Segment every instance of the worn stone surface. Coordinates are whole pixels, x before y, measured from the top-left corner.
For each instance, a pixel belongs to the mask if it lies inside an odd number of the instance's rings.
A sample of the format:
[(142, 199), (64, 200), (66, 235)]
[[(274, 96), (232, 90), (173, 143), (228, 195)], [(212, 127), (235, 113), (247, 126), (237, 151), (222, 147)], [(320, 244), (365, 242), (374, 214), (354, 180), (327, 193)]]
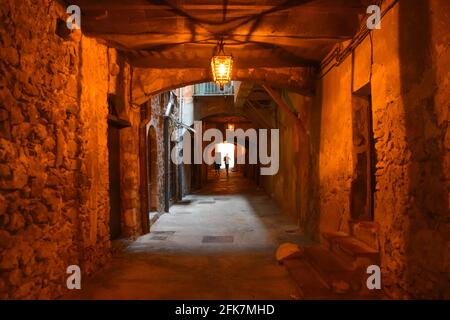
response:
[[(144, 117), (137, 113), (133, 113), (134, 117), (130, 128), (123, 129), (124, 134), (121, 138), (121, 153), (127, 160), (123, 162), (122, 171), (122, 186), (124, 202), (126, 210), (124, 219), (125, 235), (130, 235), (134, 236), (139, 235), (145, 230), (143, 215), (147, 215), (153, 208), (159, 212), (163, 212), (164, 208), (164, 144), (163, 133), (164, 121), (163, 116), (165, 106), (168, 100), (168, 93), (154, 96), (139, 107)], [(157, 184), (153, 189), (147, 190), (150, 184)], [(138, 169), (139, 159), (144, 167)], [(150, 130), (154, 136), (150, 139)], [(154, 166), (149, 173), (149, 166)]]
[(0, 41), (3, 45), (0, 54), (0, 168), (0, 299), (9, 298), (16, 299), (55, 298), (65, 291), (66, 267), (72, 264), (80, 265), (83, 275), (89, 274), (103, 264), (108, 257), (109, 241), (108, 227), (109, 204), (108, 195), (106, 128), (108, 81), (106, 47), (87, 37), (63, 39), (56, 34), (56, 18), (65, 19), (65, 9), (55, 2), (25, 1), (2, 1), (0, 8)]
[[(310, 217), (310, 194), (313, 188), (312, 177), (313, 172), (311, 160), (311, 146), (309, 134), (303, 130), (295, 120), (286, 113), (283, 109), (276, 107), (276, 111), (277, 127), (279, 131), (280, 138), (279, 142), (280, 150), (279, 169), (277, 174), (273, 176), (261, 176), (262, 185), (267, 192), (272, 196), (277, 203), (303, 230), (309, 237), (314, 237), (316, 229), (312, 225), (312, 221)], [(311, 126), (310, 119), (306, 116), (310, 113), (313, 106), (311, 98), (292, 92), (286, 91), (284, 101), (288, 104), (292, 111), (298, 112), (305, 124), (309, 127)]]
[(348, 231), (348, 222), (350, 218), (350, 184), (353, 171), (352, 156), (352, 126), (351, 109), (352, 105), (351, 70), (352, 66), (351, 59), (347, 59), (339, 68), (335, 68), (322, 80), (320, 92), (321, 110), (319, 157), (319, 181), (320, 185), (318, 196), (320, 200), (319, 209), (320, 214), (319, 229), (322, 232), (337, 230)]
[[(419, 1), (413, 4), (398, 5), (384, 18), (381, 30), (373, 32), (373, 66), (371, 71), (371, 42), (368, 36), (351, 55), (317, 82), (317, 92), (304, 116), (310, 130), (309, 143), (302, 142), (303, 134), (295, 132), (294, 125), (279, 112), (280, 126), (280, 171), (275, 177), (263, 177), (263, 185), (285, 211), (297, 219), (301, 229), (311, 237), (319, 239), (322, 233), (330, 231), (351, 232), (350, 196), (354, 162), (352, 158), (352, 93), (371, 83), (376, 163), (376, 178), (374, 224), (378, 232), (378, 244), (380, 251), (384, 291), (392, 298), (448, 298), (450, 273), (448, 192), (449, 188), (449, 133), (448, 129), (449, 109), (449, 34), (447, 26), (449, 4), (444, 1)], [(301, 100), (295, 100), (294, 107), (303, 108)], [(303, 150), (310, 147), (309, 162), (307, 154)], [(308, 168), (303, 176), (299, 167)], [(419, 20), (425, 24), (416, 25)]]
[[(117, 116), (130, 122), (130, 126), (120, 131), (120, 148), (122, 236), (138, 236), (144, 229), (143, 190), (147, 180), (142, 163), (148, 131), (154, 130), (157, 152), (151, 155), (155, 163), (155, 210), (164, 211), (163, 115), (168, 99), (167, 90), (193, 83), (211, 81), (208, 69), (132, 69), (119, 53), (78, 32), (64, 30), (65, 9), (56, 2), (24, 0), (7, 0), (0, 3), (0, 182), (0, 299), (55, 298), (64, 293), (67, 265), (79, 264), (84, 276), (96, 270), (109, 259), (109, 190), (107, 137), (108, 95), (115, 95)], [(315, 74), (310, 68), (272, 68), (236, 69), (233, 79), (255, 82), (297, 91), (285, 93), (306, 125), (306, 132), (281, 110), (277, 110), (274, 121), (280, 129), (280, 168), (277, 176), (261, 178), (261, 185), (308, 237), (319, 239), (322, 232), (335, 231), (350, 232), (351, 188), (355, 162), (352, 156), (352, 94), (362, 88), (371, 87), (376, 163), (374, 223), (377, 228), (384, 290), (392, 298), (448, 298), (450, 277), (450, 217), (449, 213), (450, 135), (448, 128), (450, 92), (450, 59), (448, 26), (450, 5), (447, 0), (419, 1), (398, 4), (383, 18), (382, 29), (372, 32), (351, 55), (314, 84)], [(200, 182), (206, 175), (205, 165), (192, 173)], [(209, 106), (212, 113), (227, 109)], [(256, 165), (248, 176), (255, 178)], [(336, 290), (346, 290), (341, 283)], [(315, 97), (304, 97), (314, 92)], [(176, 128), (171, 122), (170, 131)]]
[[(156, 144), (156, 155), (157, 159), (154, 163), (156, 164), (156, 179), (156, 183), (157, 205), (157, 211), (163, 212), (164, 208), (164, 187), (165, 189), (164, 180), (164, 137), (163, 139), (164, 122), (163, 115), (168, 102), (169, 97), (167, 93), (165, 94), (157, 95), (152, 97), (152, 99), (148, 102), (147, 107), (151, 109), (151, 118), (147, 125), (149, 131), (151, 127), (155, 130), (157, 146)], [(173, 126), (169, 130), (169, 132), (172, 132)]]
[(374, 41), (380, 45), (375, 46), (373, 80), (373, 111), (377, 158), (377, 180), (375, 218), (381, 225), (380, 241), (382, 256), (382, 267), (385, 278), (385, 285), (393, 297), (436, 298), (450, 297), (449, 245), (449, 180), (450, 176), (448, 128), (450, 92), (449, 72), (450, 58), (448, 22), (450, 5), (447, 1), (419, 1), (413, 5), (399, 4), (385, 20), (385, 28), (374, 34)]
[(444, 1), (418, 1), (413, 4), (399, 4), (385, 16), (381, 30), (373, 32), (373, 69), (370, 73), (371, 58), (370, 39), (366, 39), (355, 52), (355, 61), (353, 65), (351, 56), (325, 76), (319, 84), (318, 104), (321, 108), (315, 110), (313, 117), (320, 117), (319, 138), (319, 168), (320, 186), (317, 199), (320, 221), (319, 231), (348, 231), (350, 218), (349, 198), (352, 169), (351, 146), (352, 137), (351, 108), (352, 92), (371, 82), (372, 94), (373, 124), (376, 158), (376, 179), (374, 220), (380, 227), (379, 240), (384, 289), (388, 295), (394, 298), (449, 298), (449, 244), (448, 229), (450, 216), (448, 211), (449, 165), (448, 121), (449, 117), (449, 34), (447, 26), (449, 3)]
[[(137, 104), (141, 104), (148, 100), (151, 96), (162, 92), (197, 83), (208, 82), (212, 80), (212, 75), (210, 70), (201, 68), (181, 69), (177, 68), (165, 69), (139, 68), (135, 68), (133, 74), (133, 102)], [(243, 81), (247, 81), (287, 88), (307, 94), (312, 94), (314, 91), (314, 86), (315, 72), (313, 68), (294, 67), (296, 68), (260, 68), (238, 69), (233, 72), (232, 80)]]
[[(190, 195), (185, 199), (192, 202), (171, 206), (171, 213), (161, 216), (149, 234), (144, 235), (130, 243), (124, 254), (114, 257), (110, 265), (91, 279), (81, 290), (71, 292), (62, 299), (291, 299), (292, 295), (298, 296), (298, 289), (283, 267), (276, 262), (274, 254), (279, 244), (286, 242), (293, 242), (305, 245), (310, 242), (298, 233), (286, 234), (284, 230), (293, 228), (291, 222), (262, 190), (256, 190), (253, 182), (240, 176), (240, 173), (234, 173), (227, 179), (223, 173), (219, 180), (212, 174), (208, 183), (196, 195)], [(202, 242), (203, 236), (232, 236), (235, 242)], [(215, 196), (225, 201), (217, 201), (213, 204), (199, 204)], [(188, 210), (193, 214), (179, 214)], [(154, 238), (164, 235), (166, 239)]]

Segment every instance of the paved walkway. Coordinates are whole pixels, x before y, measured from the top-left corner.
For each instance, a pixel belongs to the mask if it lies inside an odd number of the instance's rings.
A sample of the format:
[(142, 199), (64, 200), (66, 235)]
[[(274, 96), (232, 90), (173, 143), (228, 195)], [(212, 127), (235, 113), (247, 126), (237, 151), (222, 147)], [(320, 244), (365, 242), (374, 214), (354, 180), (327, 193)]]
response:
[(278, 244), (287, 241), (304, 242), (301, 236), (296, 232), (296, 228), (262, 190), (258, 190), (253, 182), (238, 176), (225, 177), (223, 172), (221, 178), (211, 182), (198, 193), (185, 197), (182, 203), (171, 206), (170, 213), (162, 215), (152, 227), (150, 233), (139, 238), (130, 244), (124, 252), (115, 255), (111, 263), (92, 278), (83, 279), (82, 290), (65, 298), (98, 299), (296, 299), (299, 295), (296, 287), (283, 266), (278, 265), (275, 259), (275, 252)]

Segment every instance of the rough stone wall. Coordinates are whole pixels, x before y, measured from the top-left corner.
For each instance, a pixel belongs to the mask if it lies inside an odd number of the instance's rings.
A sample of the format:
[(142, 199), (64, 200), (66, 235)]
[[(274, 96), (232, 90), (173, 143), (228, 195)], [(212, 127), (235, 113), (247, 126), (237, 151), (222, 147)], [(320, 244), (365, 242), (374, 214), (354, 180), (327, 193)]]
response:
[(164, 212), (164, 135), (163, 137), (164, 129), (164, 119), (163, 117), (165, 110), (166, 105), (168, 101), (168, 93), (163, 93), (152, 97), (147, 106), (151, 109), (151, 118), (146, 128), (154, 127), (156, 133), (157, 149), (157, 179), (158, 208), (158, 212)]
[(141, 231), (140, 198), (140, 181), (139, 152), (139, 135), (140, 121), (139, 112), (130, 111), (129, 119), (131, 126), (120, 130), (120, 147), (121, 159), (120, 163), (121, 175), (121, 195), (122, 217), (122, 236), (135, 236), (139, 235)]
[(380, 226), (379, 236), (383, 285), (387, 294), (395, 298), (449, 298), (450, 260), (450, 220), (448, 200), (449, 184), (449, 137), (448, 126), (450, 93), (449, 86), (449, 33), (447, 23), (449, 19), (449, 2), (444, 0), (420, 1), (398, 3), (383, 19), (381, 30), (373, 32), (373, 69), (370, 73), (371, 55), (369, 37), (355, 52), (355, 63), (352, 71), (352, 56), (348, 57), (340, 66), (334, 69), (320, 82), (317, 102), (320, 106), (320, 167), (320, 231), (333, 230), (347, 230), (349, 217), (349, 194), (352, 163), (351, 152), (351, 92), (371, 80), (373, 118), (376, 158), (375, 223)]
[[(156, 192), (158, 200), (157, 211), (164, 212), (164, 139), (163, 135), (164, 131), (164, 116), (165, 108), (169, 100), (169, 91), (154, 95), (140, 106), (138, 106), (134, 103), (130, 104), (134, 92), (129, 92), (132, 71), (127, 63), (123, 63), (120, 87), (116, 85), (118, 92), (118, 100), (123, 103), (123, 117), (130, 121), (130, 127), (124, 128), (120, 130), (121, 165), (121, 190), (122, 222), (122, 236), (133, 237), (139, 236), (146, 229), (143, 225), (142, 213), (147, 206), (140, 201), (145, 201), (146, 196), (142, 196), (142, 192), (147, 192), (147, 168), (140, 168), (143, 163), (139, 157), (150, 156), (147, 152), (148, 144), (148, 133), (151, 128), (155, 130), (157, 155), (156, 164), (157, 183)], [(171, 112), (175, 118), (179, 117), (179, 111), (176, 103)], [(141, 111), (145, 111), (147, 118), (142, 118)], [(174, 129), (172, 125), (168, 132)], [(158, 84), (158, 79), (154, 79)]]
[(122, 113), (121, 117), (124, 118), (130, 122), (130, 127), (120, 129), (120, 150), (121, 200), (122, 222), (122, 236), (126, 236), (131, 237), (140, 235), (142, 231), (142, 224), (140, 211), (141, 207), (140, 186), (141, 182), (140, 153), (140, 145), (139, 140), (141, 121), (139, 106), (131, 106), (129, 102), (131, 94), (130, 91), (131, 72), (130, 67), (125, 61), (119, 61), (121, 66), (120, 83), (116, 85), (117, 91), (117, 100), (122, 103)]
[[(296, 136), (291, 138), (293, 146), (289, 146), (286, 152), (288, 157), (288, 161), (295, 171), (296, 177), (295, 189), (292, 195), (292, 202), (295, 203), (293, 215), (300, 229), (310, 238), (314, 238), (317, 233), (317, 221), (313, 219), (313, 214), (316, 203), (313, 195), (315, 191), (314, 184), (317, 178), (314, 170), (314, 166), (311, 131), (313, 125), (311, 121), (311, 111), (315, 108), (312, 97), (302, 95), (287, 91), (285, 94), (285, 99), (292, 108), (297, 111), (307, 131), (300, 128), (297, 123), (290, 131), (283, 134), (290, 134)], [(284, 172), (289, 178), (289, 171)]]
[(262, 184), (267, 193), (275, 200), (285, 214), (289, 215), (294, 220), (298, 223), (298, 204), (297, 199), (298, 193), (298, 166), (299, 144), (299, 128), (296, 127), (295, 121), (284, 113), (284, 111), (277, 108), (277, 112), (279, 135), (279, 168), (278, 173), (272, 176), (261, 176)]
[[(310, 180), (309, 175), (310, 171), (310, 144), (308, 134), (300, 128), (299, 123), (285, 113), (285, 111), (277, 107), (276, 111), (278, 120), (280, 155), (279, 172), (273, 176), (261, 176), (262, 185), (266, 191), (277, 203), (284, 213), (291, 217), (293, 222), (297, 224), (305, 233), (312, 234), (307, 228), (309, 198), (308, 196)], [(284, 91), (284, 100), (291, 108), (292, 112), (298, 112), (305, 125), (309, 128), (309, 121), (308, 117), (312, 104), (311, 98), (292, 92)]]
[(318, 191), (320, 200), (319, 209), (320, 214), (319, 227), (321, 232), (338, 230), (348, 232), (348, 223), (350, 216), (350, 208), (349, 204), (350, 186), (353, 171), (352, 162), (352, 119), (351, 114), (352, 100), (352, 83), (351, 78), (352, 59), (346, 59), (339, 68), (335, 68), (323, 79), (317, 94), (318, 98), (321, 102), (320, 143), (319, 148), (319, 183), (320, 187)]
[[(155, 162), (157, 166), (156, 171), (157, 176), (154, 178), (157, 184), (156, 188), (157, 200), (158, 203), (157, 212), (164, 212), (164, 139), (163, 135), (164, 121), (163, 115), (165, 107), (168, 101), (168, 91), (154, 96), (140, 107), (129, 107), (127, 116), (130, 122), (131, 126), (121, 130), (120, 142), (121, 148), (121, 185), (123, 218), (122, 225), (122, 236), (135, 237), (141, 235), (144, 229), (142, 215), (146, 207), (141, 209), (141, 199), (146, 198), (141, 196), (141, 192), (148, 192), (147, 187), (143, 188), (147, 183), (147, 168), (141, 170), (140, 165), (140, 156), (150, 157), (151, 155), (148, 150), (148, 134), (150, 129), (154, 130), (156, 138), (156, 152), (157, 158)], [(141, 118), (140, 108), (145, 108), (146, 119)], [(142, 138), (144, 143), (139, 143)], [(152, 161), (148, 157), (146, 161)]]
[[(79, 130), (78, 134), (79, 148), (78, 161), (72, 161), (72, 170), (78, 170), (78, 176), (79, 208), (78, 216), (82, 245), (79, 249), (82, 256), (80, 266), (84, 272), (90, 273), (104, 263), (109, 246), (109, 186), (108, 163), (107, 130), (107, 123), (108, 107), (107, 103), (108, 87), (108, 72), (107, 47), (98, 44), (94, 39), (82, 37), (80, 51), (81, 49), (80, 99)], [(67, 139), (68, 145), (72, 145), (71, 139)]]
[(108, 258), (109, 238), (107, 221), (109, 212), (106, 127), (108, 82), (106, 48), (94, 40), (80, 36), (65, 40), (55, 34), (57, 17), (66, 20), (65, 8), (60, 7), (55, 1), (1, 1), (0, 8), (0, 75), (0, 299), (39, 298), (55, 298), (65, 291), (66, 267), (72, 264), (80, 265), (83, 276), (94, 270)]
[(387, 16), (382, 29), (374, 34), (373, 104), (374, 127), (378, 160), (375, 217), (381, 226), (380, 239), (384, 285), (393, 297), (436, 298), (450, 298), (450, 265), (449, 160), (450, 134), (448, 129), (450, 97), (450, 33), (448, 27), (450, 3), (444, 0), (399, 3)]

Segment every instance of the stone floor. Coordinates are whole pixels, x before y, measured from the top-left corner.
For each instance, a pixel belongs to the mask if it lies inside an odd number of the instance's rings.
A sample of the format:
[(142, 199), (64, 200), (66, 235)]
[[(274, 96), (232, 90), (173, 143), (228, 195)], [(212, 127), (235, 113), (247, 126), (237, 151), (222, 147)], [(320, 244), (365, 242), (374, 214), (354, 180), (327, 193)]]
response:
[(82, 279), (82, 290), (75, 292), (64, 297), (68, 299), (257, 299), (296, 299), (300, 296), (297, 288), (284, 267), (278, 264), (275, 259), (275, 252), (278, 244), (287, 241), (294, 241), (298, 243), (308, 243), (297, 231), (296, 228), (263, 191), (257, 188), (253, 182), (234, 174), (227, 179), (223, 171), (220, 178), (213, 177), (208, 185), (199, 192), (185, 197), (182, 203), (171, 206), (170, 213), (162, 215), (152, 227), (150, 232), (128, 245), (125, 251), (115, 255), (109, 266), (99, 272), (94, 277)]

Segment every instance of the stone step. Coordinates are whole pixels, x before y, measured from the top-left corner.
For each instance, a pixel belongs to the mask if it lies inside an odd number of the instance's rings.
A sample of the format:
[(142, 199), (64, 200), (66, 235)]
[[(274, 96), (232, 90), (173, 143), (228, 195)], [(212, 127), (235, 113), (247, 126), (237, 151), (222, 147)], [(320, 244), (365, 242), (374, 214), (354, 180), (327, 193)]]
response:
[(158, 220), (161, 215), (161, 213), (159, 212), (149, 212), (149, 216), (150, 224), (151, 225), (155, 224), (157, 220)]
[(377, 224), (371, 221), (350, 221), (351, 235), (355, 238), (363, 242), (370, 247), (376, 250), (379, 250), (378, 235), (378, 228)]
[(332, 250), (333, 241), (338, 238), (342, 238), (349, 237), (349, 234), (339, 231), (336, 231), (332, 232), (326, 232), (322, 233), (322, 237), (323, 237), (325, 241), (324, 244), (325, 245), (327, 249)]
[(293, 259), (287, 259), (283, 261), (283, 264), (294, 281), (297, 285), (300, 294), (302, 299), (332, 299), (333, 297), (332, 292), (328, 286), (311, 266), (304, 259), (300, 258), (295, 258)]
[(366, 270), (369, 265), (375, 264), (379, 264), (379, 252), (369, 246), (363, 242), (352, 237), (341, 237), (332, 239), (331, 251), (342, 261), (350, 268), (354, 270), (362, 268)]
[(283, 263), (299, 289), (303, 299), (382, 299), (383, 295), (378, 292), (369, 292), (366, 287), (367, 275), (364, 270), (360, 269), (355, 270), (348, 266), (332, 252), (320, 245), (305, 246), (301, 256), (296, 258), (283, 260)]
[[(331, 291), (341, 290), (347, 293), (359, 291), (361, 286), (361, 275), (343, 262), (330, 251), (319, 245), (304, 247), (304, 255), (308, 262), (317, 272), (317, 273), (327, 285)], [(348, 289), (343, 289), (342, 286), (348, 286)]]

